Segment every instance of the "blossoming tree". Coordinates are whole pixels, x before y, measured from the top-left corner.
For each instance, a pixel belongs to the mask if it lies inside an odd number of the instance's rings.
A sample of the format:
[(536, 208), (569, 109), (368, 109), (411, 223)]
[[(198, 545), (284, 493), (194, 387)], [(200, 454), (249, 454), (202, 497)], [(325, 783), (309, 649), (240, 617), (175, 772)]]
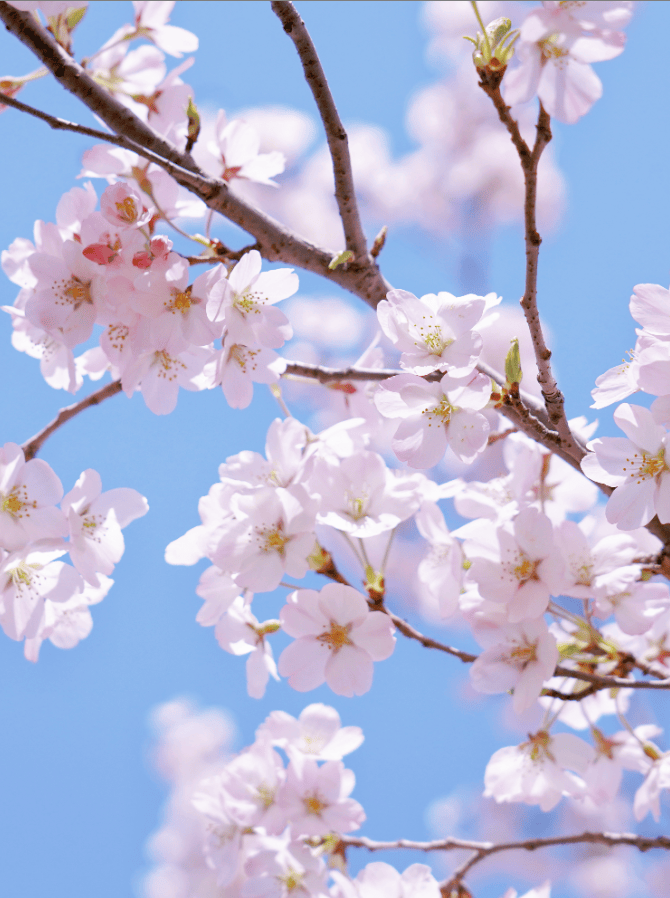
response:
[[(206, 565), (190, 585), (203, 603), (194, 618), (230, 657), (229, 675), (255, 700), (292, 708), (258, 715), (246, 747), (235, 754), (225, 714), (174, 701), (157, 710), (157, 765), (172, 787), (162, 827), (151, 842), (155, 864), (139, 888), (148, 898), (302, 896), (339, 898), (517, 896), (519, 859), (541, 848), (551, 861), (525, 864), (526, 898), (583, 894), (630, 898), (640, 890), (624, 864), (653, 848), (661, 858), (636, 869), (649, 891), (666, 883), (670, 837), (660, 830), (662, 793), (670, 787), (670, 754), (659, 722), (670, 681), (670, 472), (665, 456), (670, 420), (670, 295), (663, 284), (630, 283), (630, 313), (639, 326), (630, 361), (601, 373), (593, 389), (593, 407), (610, 407), (623, 436), (600, 436), (586, 415), (568, 418), (542, 319), (540, 220), (550, 226), (562, 178), (549, 151), (554, 121), (577, 127), (604, 92), (593, 65), (620, 56), (635, 3), (435, 4), (429, 7), (440, 51), (461, 61), (448, 79), (425, 90), (414, 108), (421, 149), (394, 160), (378, 134), (360, 127), (348, 137), (309, 29), (289, 0), (253, 8), (272, 20), (311, 91), (327, 148), (299, 165), (309, 128), (303, 116), (288, 109), (210, 114), (184, 79), (193, 58), (167, 65), (199, 48), (194, 32), (169, 23), (174, 3), (134, 1), (131, 20), (83, 58), (77, 49), (80, 27), (104, 5), (0, 1), (0, 15), (10, 35), (39, 59), (38, 71), (0, 79), (4, 126), (30, 120), (87, 138), (79, 186), (66, 185), (54, 212), (37, 208), (32, 240), (19, 234), (2, 254), (3, 270), (18, 291), (4, 307), (14, 348), (35, 360), (48, 386), (76, 398), (20, 446), (13, 432), (0, 451), (0, 627), (39, 666), (51, 648), (74, 648), (92, 632), (91, 606), (119, 595), (125, 528), (157, 505), (169, 517), (171, 497), (211, 453), (219, 472), (200, 470), (199, 524), (173, 518), (164, 560), (172, 566)], [(468, 697), (500, 694), (519, 737), (485, 744), (475, 828), (436, 803), (436, 839), (421, 841), (407, 830), (383, 841), (370, 827), (380, 793), (404, 793), (382, 773), (381, 761), (425, 768), (427, 729), (409, 732), (410, 757), (400, 762), (391, 742), (371, 746), (367, 788), (348, 756), (364, 742), (365, 719), (356, 710), (387, 676), (397, 677), (378, 714), (401, 730), (419, 703), (424, 716), (451, 714), (437, 670), (466, 664)], [(437, 282), (425, 292), (384, 272), (394, 230), (410, 224), (444, 240), (486, 235), (499, 222), (517, 218), (523, 229), (521, 313), (489, 291), (484, 273), (464, 267), (459, 284)], [(105, 435), (97, 449), (115, 456), (114, 480), (130, 467), (123, 455), (142, 453), (159, 473), (156, 497), (139, 483), (108, 488), (81, 444), (102, 402), (124, 407), (123, 392), (138, 423), (207, 406), (165, 442), (157, 430)], [(56, 81), (96, 118), (95, 128), (26, 103), (28, 83), (45, 77)], [(87, 461), (66, 486), (48, 459), (51, 438)], [(441, 765), (458, 767), (456, 742), (478, 755), (482, 736), (465, 729), (440, 746)], [(303, 282), (318, 279), (356, 299), (366, 315), (342, 299), (306, 300)], [(149, 573), (145, 592), (157, 615), (169, 616), (175, 604), (153, 594)], [(251, 421), (264, 434), (255, 451), (244, 444)], [(417, 653), (435, 659), (413, 682)], [(465, 57), (453, 48), (465, 33), (472, 44)], [(367, 864), (359, 849), (391, 854)], [(189, 578), (174, 572), (175, 594)], [(342, 343), (359, 354), (343, 362)], [(564, 876), (566, 857), (578, 875)]]

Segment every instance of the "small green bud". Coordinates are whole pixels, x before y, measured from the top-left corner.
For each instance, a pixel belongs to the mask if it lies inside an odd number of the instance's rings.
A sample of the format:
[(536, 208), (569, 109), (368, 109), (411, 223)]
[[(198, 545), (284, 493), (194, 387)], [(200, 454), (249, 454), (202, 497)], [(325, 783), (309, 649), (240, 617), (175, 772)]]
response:
[(272, 619), (264, 622), (257, 627), (256, 631), (259, 636), (264, 636), (276, 632), (281, 629), (281, 621)]
[(507, 385), (518, 384), (522, 381), (523, 374), (520, 361), (519, 338), (513, 338), (505, 361), (505, 373)]
[(514, 54), (514, 44), (519, 35), (518, 29), (512, 30), (512, 24), (510, 19), (506, 17), (499, 17), (486, 26), (483, 25), (476, 3), (472, 3), (478, 22), (483, 29), (483, 33), (478, 31), (476, 38), (466, 37), (475, 47), (473, 54), (473, 60), (477, 69), (486, 69), (499, 72), (505, 69)]
[(199, 136), (201, 127), (200, 116), (191, 96), (189, 96), (186, 112), (187, 116), (187, 150), (189, 153)]
[(71, 31), (76, 27), (83, 18), (87, 11), (87, 7), (68, 7), (65, 20), (68, 29)]
[(353, 252), (348, 250), (344, 250), (332, 258), (328, 266), (329, 270), (335, 270), (338, 266), (347, 262), (353, 257)]
[(649, 742), (645, 742), (643, 746), (643, 753), (653, 761), (659, 760), (662, 756), (658, 749), (653, 744)]

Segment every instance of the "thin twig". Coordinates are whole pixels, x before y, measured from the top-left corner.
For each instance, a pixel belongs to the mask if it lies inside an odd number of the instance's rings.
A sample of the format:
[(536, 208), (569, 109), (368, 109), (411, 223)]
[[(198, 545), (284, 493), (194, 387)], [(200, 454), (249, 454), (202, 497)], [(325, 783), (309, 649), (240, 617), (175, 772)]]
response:
[(514, 842), (496, 843), (451, 838), (429, 841), (415, 841), (404, 839), (392, 841), (377, 841), (364, 837), (340, 836), (340, 842), (346, 847), (358, 847), (373, 851), (404, 849), (426, 851), (472, 850), (481, 853), (480, 861), (485, 856), (503, 851), (518, 849), (533, 851), (541, 848), (562, 845), (587, 843), (592, 844), (603, 844), (614, 847), (621, 845), (629, 845), (645, 851), (655, 848), (670, 850), (670, 836), (650, 837), (627, 833), (585, 832), (581, 834), (531, 839)]
[(62, 409), (51, 423), (23, 444), (22, 448), (26, 459), (30, 460), (36, 455), (47, 438), (65, 423), (85, 409), (99, 404), (122, 391), (121, 382), (117, 380), (110, 383), (76, 403)]
[(368, 255), (366, 238), (362, 227), (356, 199), (347, 133), (341, 121), (316, 49), (303, 21), (290, 0), (272, 0), (271, 7), (294, 44), (299, 56), (307, 83), (311, 90), (319, 112), (326, 136), (333, 166), (336, 199), (345, 237), (346, 248), (354, 254), (353, 264), (366, 260)]
[[(129, 140), (134, 151), (163, 168), (179, 183), (201, 199), (210, 208), (232, 221), (253, 236), (261, 248), (260, 253), (269, 261), (280, 261), (294, 265), (322, 276), (356, 295), (374, 308), (391, 288), (381, 274), (373, 259), (360, 258), (355, 265), (342, 265), (332, 270), (328, 269), (334, 251), (316, 247), (231, 192), (226, 181), (209, 176), (199, 169), (191, 156), (178, 150), (92, 79), (87, 71), (65, 52), (49, 33), (28, 13), (24, 13), (0, 1), (0, 19), (9, 31), (41, 60), (63, 87), (76, 96), (116, 134)], [(110, 140), (107, 135), (99, 139)]]
[(424, 635), (417, 630), (397, 615), (390, 611), (380, 603), (377, 603), (375, 607), (388, 615), (398, 630), (404, 635), (421, 643), (424, 647), (438, 650), (458, 658), (465, 663), (473, 663), (477, 658), (477, 656), (449, 646)]
[(449, 889), (457, 886), (474, 866), (486, 858), (499, 852), (517, 849), (531, 851), (546, 847), (575, 844), (598, 844), (613, 847), (625, 845), (634, 847), (643, 852), (656, 848), (670, 850), (670, 837), (666, 836), (649, 837), (626, 833), (594, 833), (586, 832), (580, 835), (539, 838), (515, 842), (492, 844), (483, 843), (474, 850), (474, 854), (456, 869), (450, 878), (441, 885), (442, 892), (448, 894)]
[(537, 307), (537, 282), (539, 251), (541, 240), (536, 224), (537, 171), (542, 152), (551, 140), (550, 117), (541, 104), (536, 129), (536, 139), (532, 151), (522, 137), (517, 123), (510, 115), (509, 107), (504, 103), (500, 91), (500, 77), (488, 77), (484, 70), (480, 70), (480, 86), (493, 102), (500, 119), (508, 131), (519, 156), (525, 182), (524, 220), (525, 230), (526, 264), (525, 292), (521, 302), (532, 339), (538, 371), (538, 378), (545, 401), (549, 420), (557, 432), (566, 450), (572, 452), (576, 448), (565, 413), (563, 396), (552, 373), (550, 361), (551, 354), (544, 337)]

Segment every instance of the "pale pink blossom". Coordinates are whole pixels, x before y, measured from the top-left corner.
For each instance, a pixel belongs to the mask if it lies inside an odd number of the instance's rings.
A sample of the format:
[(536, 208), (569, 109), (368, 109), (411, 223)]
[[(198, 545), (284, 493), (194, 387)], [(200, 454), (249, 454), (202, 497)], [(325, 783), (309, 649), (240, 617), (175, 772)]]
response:
[(486, 648), (475, 661), (470, 670), (472, 685), (479, 691), (492, 694), (513, 691), (513, 707), (517, 714), (523, 713), (537, 700), (545, 683), (552, 675), (559, 658), (556, 641), (543, 618), (513, 625), (509, 624), (502, 627), (490, 626), (480, 626), (475, 631), (475, 637)]
[(242, 409), (248, 407), (253, 398), (253, 383), (276, 384), (286, 367), (286, 362), (272, 350), (261, 346), (250, 347), (227, 338), (224, 342), (222, 349), (215, 352), (206, 369), (209, 372), (212, 386), (220, 385), (227, 402), (231, 408)]
[(308, 705), (296, 719), (284, 711), (273, 711), (258, 729), (256, 735), (258, 739), (265, 739), (282, 748), (291, 756), (297, 751), (318, 760), (341, 760), (343, 756), (358, 748), (363, 741), (363, 733), (359, 727), (352, 726), (342, 727), (340, 717), (335, 709), (319, 703)]
[(489, 550), (473, 545), (470, 551), (466, 545), (466, 555), (473, 561), (469, 573), (477, 585), (480, 593), (484, 598), (506, 605), (509, 623), (515, 623), (539, 617), (546, 611), (551, 595), (560, 595), (563, 579), (563, 563), (555, 549), (552, 525), (548, 517), (531, 506), (519, 512), (512, 524), (499, 527), (497, 533), (499, 548)]
[(354, 880), (349, 880), (336, 870), (332, 874), (336, 885), (332, 898), (440, 898), (441, 894), (438, 882), (427, 865), (417, 863), (407, 867), (402, 874), (390, 865), (382, 862), (373, 862), (368, 864), (359, 872)]
[(56, 506), (63, 495), (62, 483), (52, 469), (43, 459), (32, 459), (26, 462), (23, 451), (17, 444), (7, 443), (0, 450), (0, 547), (10, 551), (20, 549), (35, 541), (64, 537), (67, 533), (67, 523), (63, 512)]
[(448, 445), (457, 457), (465, 463), (471, 462), (486, 449), (490, 427), (488, 420), (480, 411), (489, 403), (491, 392), (491, 380), (482, 374), (459, 379), (446, 374), (437, 382), (429, 382), (414, 374), (404, 374), (395, 376), (381, 383), (373, 397), (377, 408), (385, 417), (402, 419), (392, 440), (393, 450), (399, 459), (415, 468), (430, 468), (442, 460)]
[(13, 553), (5, 557), (0, 565), (0, 624), (8, 637), (17, 641), (38, 636), (45, 626), (45, 601), (64, 602), (82, 592), (85, 583), (73, 567), (55, 559), (63, 555), (65, 550), (40, 550), (27, 548)]
[(606, 507), (606, 519), (622, 530), (633, 530), (647, 523), (657, 514), (662, 523), (670, 523), (670, 472), (665, 459), (668, 442), (668, 433), (665, 428), (655, 422), (651, 412), (644, 408), (623, 403), (614, 413), (614, 419), (628, 438), (603, 438), (594, 440), (587, 444), (588, 454), (582, 459), (581, 466), (585, 474), (593, 480), (615, 487)]
[(158, 47), (170, 55), (177, 57), (181, 57), (183, 53), (195, 52), (198, 48), (199, 42), (197, 36), (183, 28), (166, 24), (175, 5), (173, 0), (132, 0), (135, 11), (135, 34), (151, 41)]
[(45, 599), (42, 622), (35, 636), (26, 639), (24, 643), (24, 656), (33, 663), (38, 661), (41, 644), (47, 639), (58, 648), (69, 649), (74, 647), (91, 633), (93, 622), (89, 606), (100, 602), (107, 595), (114, 581), (103, 575), (99, 575), (97, 587), (84, 583), (81, 592), (74, 592), (71, 597), (62, 601), (53, 601), (48, 595)]
[(244, 868), (247, 878), (241, 889), (241, 898), (295, 898), (305, 896), (312, 898), (329, 898), (330, 894), (327, 885), (328, 869), (322, 858), (302, 841), (298, 840), (291, 841), (287, 838), (267, 838), (262, 842), (268, 848), (262, 848), (251, 855)]
[(283, 153), (276, 150), (269, 153), (260, 153), (260, 135), (252, 125), (241, 119), (236, 119), (228, 123), (224, 111), (220, 110), (217, 117), (215, 139), (207, 144), (207, 149), (217, 161), (219, 168), (216, 174), (226, 181), (230, 182), (239, 179), (250, 181), (269, 186), (279, 186), (272, 179), (275, 175), (283, 173), (285, 166), (285, 158)]
[(233, 576), (239, 586), (255, 591), (268, 591), (277, 587), (285, 574), (302, 579), (308, 569), (308, 557), (313, 550), (315, 539), (313, 530), (316, 516), (316, 503), (299, 484), (286, 489), (266, 487), (243, 494), (234, 495), (231, 503), (235, 518), (216, 536), (208, 555), (213, 562)]
[(367, 451), (362, 451), (343, 459), (338, 459), (336, 465), (324, 460), (315, 466), (310, 482), (316, 483), (321, 497), (320, 504), (321, 510), (316, 521), (347, 533), (353, 537), (370, 537), (393, 529), (417, 510), (421, 498), (416, 478), (389, 469), (380, 455)]
[(215, 636), (222, 649), (236, 655), (247, 655), (246, 669), (247, 683), (247, 691), (250, 697), (261, 699), (264, 695), (270, 675), (278, 681), (277, 667), (267, 635), (279, 629), (279, 623), (275, 621), (267, 621), (260, 623), (250, 610), (248, 602), (239, 595), (232, 602), (225, 612), (220, 615), (215, 627)]
[(279, 348), (292, 336), (292, 330), (287, 318), (274, 304), (293, 295), (298, 288), (298, 277), (292, 269), (278, 269), (262, 272), (262, 259), (258, 250), (252, 250), (243, 256), (230, 273), (227, 280), (218, 281), (209, 298), (207, 310), (210, 320), (224, 323), (230, 341), (253, 347), (258, 345), (271, 349)]
[(393, 652), (395, 641), (393, 625), (387, 615), (377, 611), (369, 611), (368, 604), (362, 595), (351, 587), (333, 583), (326, 586), (319, 592), (312, 590), (298, 590), (290, 595), (280, 614), (283, 631), (296, 639), (282, 652), (278, 664), (280, 675), (289, 677), (289, 685), (299, 691), (307, 691), (320, 685), (325, 681), (336, 694), (349, 696), (365, 694), (372, 687), (373, 661), (385, 660)]
[(594, 28), (587, 32), (562, 7), (554, 9), (536, 9), (529, 14), (521, 26), (519, 39), (515, 47), (517, 58), (521, 64), (507, 73), (504, 82), (504, 94), (506, 102), (511, 105), (527, 102), (536, 94), (549, 114), (566, 123), (573, 123), (586, 113), (602, 94), (602, 84), (591, 68), (590, 63), (611, 59), (623, 52), (625, 37), (621, 31), (601, 31)]
[(358, 802), (349, 797), (355, 785), (355, 777), (352, 771), (345, 768), (341, 761), (329, 760), (320, 766), (313, 758), (294, 756), (287, 769), (286, 781), (278, 800), (289, 821), (291, 833), (295, 836), (320, 836), (330, 832), (345, 833), (359, 828), (365, 817), (364, 810)]
[(436, 370), (447, 371), (454, 377), (464, 377), (474, 370), (481, 351), (482, 337), (472, 329), (481, 318), (487, 306), (487, 300), (496, 296), (482, 297), (471, 294), (461, 297), (456, 297), (446, 292), (424, 295), (420, 299), (407, 291), (393, 290), (378, 304), (377, 313), (380, 326), (386, 335), (401, 352), (401, 367), (415, 374), (421, 375)]
[(544, 812), (551, 810), (560, 800), (563, 795), (579, 798), (585, 794), (586, 786), (581, 776), (593, 756), (593, 749), (587, 743), (570, 733), (559, 733), (553, 736), (544, 730), (528, 736), (530, 740), (518, 746), (503, 748), (495, 752), (487, 766), (485, 774), (485, 796), (491, 796), (498, 802), (522, 802), (532, 805), (538, 804)]
[(441, 512), (436, 503), (424, 501), (415, 519), (420, 533), (428, 542), (430, 546), (429, 554), (419, 563), (418, 578), (425, 587), (431, 597), (438, 605), (441, 617), (448, 618), (458, 610), (460, 593), (463, 585), (463, 565), (464, 559), (460, 544), (449, 532)]
[(139, 388), (146, 405), (155, 414), (170, 414), (176, 406), (180, 387), (193, 391), (202, 389), (197, 380), (211, 354), (210, 350), (196, 346), (172, 353), (166, 347), (141, 353), (129, 362), (123, 373), (122, 380), (123, 391), (130, 397)]
[(102, 482), (99, 474), (91, 468), (81, 474), (74, 487), (62, 500), (61, 507), (68, 520), (70, 539), (68, 546), (70, 557), (75, 567), (88, 583), (96, 587), (100, 583), (98, 574), (110, 575), (124, 552), (124, 541), (121, 530), (134, 520), (146, 514), (149, 507), (146, 499), (131, 488), (118, 488), (102, 493)]
[(134, 228), (146, 226), (151, 218), (151, 212), (144, 207), (144, 200), (139, 190), (131, 184), (120, 182), (106, 188), (100, 199), (100, 206), (101, 212), (108, 222), (118, 228)]

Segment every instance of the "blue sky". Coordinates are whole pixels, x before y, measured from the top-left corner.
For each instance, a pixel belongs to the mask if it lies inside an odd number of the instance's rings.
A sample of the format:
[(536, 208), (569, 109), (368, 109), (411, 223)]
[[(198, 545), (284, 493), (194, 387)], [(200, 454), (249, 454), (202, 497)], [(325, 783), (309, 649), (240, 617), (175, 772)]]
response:
[[(148, 863), (143, 845), (158, 825), (165, 792), (147, 760), (150, 735), (147, 716), (155, 705), (181, 695), (229, 710), (239, 726), (238, 748), (251, 742), (256, 726), (276, 707), (296, 714), (313, 700), (337, 706), (344, 723), (363, 726), (367, 742), (347, 760), (359, 780), (354, 794), (367, 810), (364, 834), (378, 839), (433, 837), (424, 815), (431, 801), (479, 780), (494, 748), (519, 740), (502, 721), (503, 698), (473, 702), (461, 664), (404, 642), (376, 671), (372, 692), (353, 700), (341, 700), (323, 688), (303, 696), (272, 683), (263, 701), (247, 699), (241, 661), (220, 651), (211, 632), (195, 624), (197, 570), (169, 567), (162, 561), (165, 545), (197, 522), (197, 501), (217, 478), (218, 463), (245, 448), (262, 451), (267, 425), (279, 412), (270, 395), (257, 388), (253, 406), (238, 413), (227, 408), (220, 393), (181, 394), (176, 412), (164, 418), (151, 415), (137, 394), (130, 402), (121, 395), (75, 419), (49, 440), (42, 453), (69, 490), (84, 468), (100, 471), (105, 489), (130, 485), (147, 497), (152, 511), (126, 531), (126, 554), (115, 572), (112, 593), (94, 612), (94, 633), (70, 653), (46, 645), (37, 666), (23, 660), (22, 646), (5, 639), (0, 659), (2, 733), (0, 737), (0, 853), (5, 894), (25, 898), (112, 898), (140, 893), (138, 882)], [(539, 284), (541, 310), (554, 336), (555, 360), (571, 415), (587, 414), (595, 376), (617, 363), (636, 338), (627, 303), (635, 283), (667, 283), (668, 136), (665, 61), (659, 34), (667, 31), (668, 3), (638, 3), (624, 55), (598, 67), (605, 96), (577, 126), (554, 125), (556, 156), (568, 183), (568, 207), (561, 226), (543, 244)], [(344, 122), (373, 122), (389, 130), (396, 153), (412, 148), (402, 123), (408, 99), (440, 74), (425, 61), (427, 35), (420, 21), (421, 3), (375, 2), (298, 2), (320, 54)], [(234, 111), (256, 105), (282, 104), (315, 114), (294, 50), (266, 2), (178, 3), (171, 21), (197, 32), (202, 43), (187, 77), (199, 104)], [(5, 161), (0, 176), (4, 215), (0, 221), (0, 249), (19, 236), (31, 237), (34, 219), (52, 220), (59, 197), (74, 184), (87, 141), (8, 111), (0, 117)], [(9, 316), (0, 318), (2, 441), (24, 442), (72, 399), (43, 383), (37, 362), (11, 349)], [(408, 233), (397, 233), (381, 260), (391, 283), (418, 293), (451, 289), (457, 260)], [(513, 304), (521, 293), (523, 250), (519, 230), (511, 227), (497, 235), (492, 246), (489, 287)], [(98, 2), (88, 12), (74, 43), (78, 54), (92, 53), (131, 13), (130, 4)], [(22, 92), (21, 99), (65, 117), (89, 124), (89, 116), (58, 86), (43, 81)], [(18, 74), (37, 67), (27, 51), (5, 33), (0, 34), (0, 57), (6, 73)], [(524, 881), (505, 880), (478, 891), (478, 898), (496, 898), (509, 883), (523, 889)], [(16, 290), (9, 281), (0, 279), (0, 304), (12, 304)], [(603, 433), (614, 433), (609, 409), (600, 413)], [(392, 860), (401, 867), (420, 858), (398, 853)], [(446, 632), (445, 638), (464, 643), (463, 635)], [(352, 857), (354, 870), (369, 857)], [(306, 280), (313, 296), (316, 280)]]

